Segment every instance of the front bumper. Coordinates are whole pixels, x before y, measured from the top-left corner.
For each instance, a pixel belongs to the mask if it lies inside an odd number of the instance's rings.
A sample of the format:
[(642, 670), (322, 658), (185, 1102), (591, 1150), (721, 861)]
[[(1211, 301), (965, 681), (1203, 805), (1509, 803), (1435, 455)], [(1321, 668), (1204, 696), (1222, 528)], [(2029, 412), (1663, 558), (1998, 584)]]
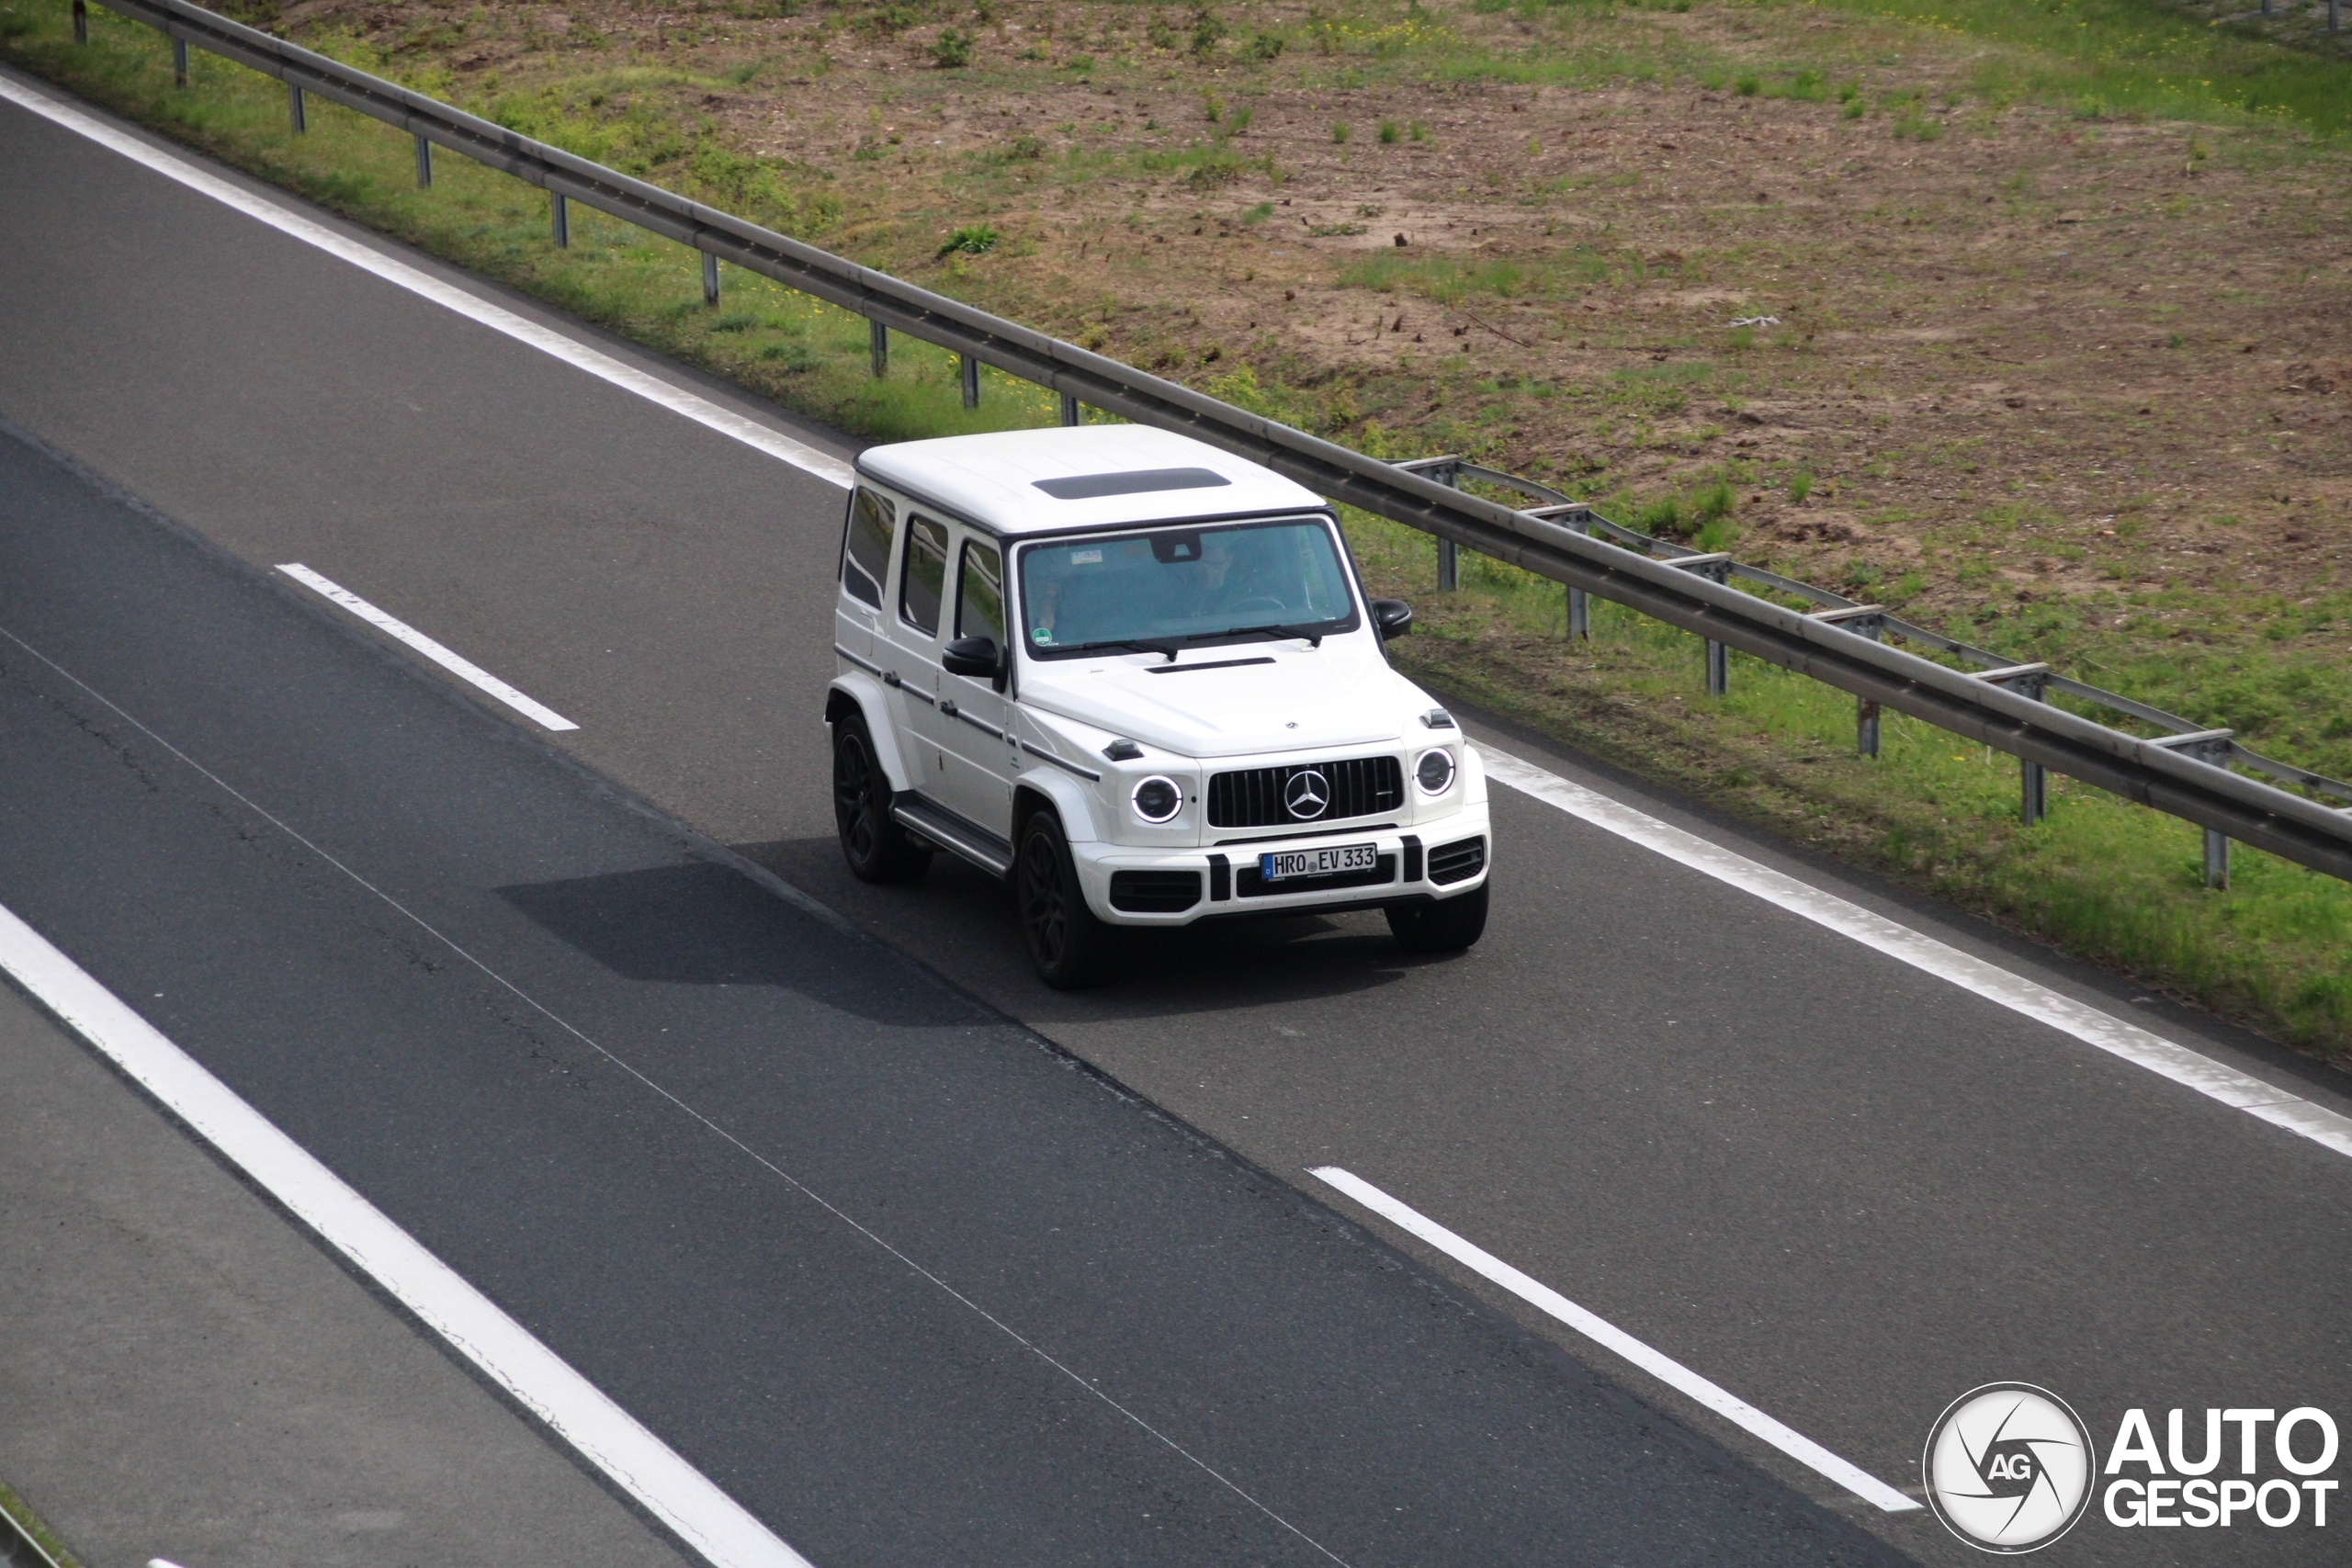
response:
[[(1457, 897), (1485, 885), (1493, 855), (1487, 807), (1480, 803), (1408, 829), (1391, 828), (1165, 851), (1090, 842), (1070, 845), (1080, 881), (1093, 914), (1107, 923), (1124, 926), (1182, 926), (1201, 920), (1427, 902)], [(1294, 884), (1260, 880), (1260, 856), (1266, 852), (1372, 842), (1377, 857), (1376, 869)]]

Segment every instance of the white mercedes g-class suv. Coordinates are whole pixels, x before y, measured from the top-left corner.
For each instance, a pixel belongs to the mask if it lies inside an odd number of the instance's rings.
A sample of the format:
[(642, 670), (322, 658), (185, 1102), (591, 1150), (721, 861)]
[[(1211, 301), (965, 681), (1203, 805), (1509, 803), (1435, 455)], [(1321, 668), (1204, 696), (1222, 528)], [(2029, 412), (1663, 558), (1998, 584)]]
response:
[(943, 848), (1011, 882), (1029, 954), (1047, 985), (1069, 989), (1107, 977), (1113, 927), (1165, 927), (1225, 918), (1381, 908), (1400, 944), (1419, 952), (1465, 949), (1482, 934), (1487, 908), (1488, 814), (1483, 765), (1451, 715), (1388, 666), (1382, 646), (1411, 623), (1404, 602), (1366, 600), (1332, 510), (1317, 496), (1276, 474), (1180, 434), (1109, 424), (930, 440), (869, 448), (859, 457), (840, 563), (835, 678), (828, 694), (837, 827), (850, 869), (868, 882), (911, 878)]

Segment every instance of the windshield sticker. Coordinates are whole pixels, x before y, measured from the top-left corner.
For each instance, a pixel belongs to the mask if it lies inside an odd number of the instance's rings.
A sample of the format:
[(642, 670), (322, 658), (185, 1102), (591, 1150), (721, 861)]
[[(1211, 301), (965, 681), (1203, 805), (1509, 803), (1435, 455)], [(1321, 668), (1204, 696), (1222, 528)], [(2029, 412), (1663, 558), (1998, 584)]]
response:
[(1103, 558), (1101, 548), (1072, 551), (1069, 558), (1071, 564), (1100, 564)]
[(1032, 634), (1033, 641), (1041, 645), (1050, 644), (1053, 639), (1053, 634), (1049, 628), (1040, 626), (1033, 629)]

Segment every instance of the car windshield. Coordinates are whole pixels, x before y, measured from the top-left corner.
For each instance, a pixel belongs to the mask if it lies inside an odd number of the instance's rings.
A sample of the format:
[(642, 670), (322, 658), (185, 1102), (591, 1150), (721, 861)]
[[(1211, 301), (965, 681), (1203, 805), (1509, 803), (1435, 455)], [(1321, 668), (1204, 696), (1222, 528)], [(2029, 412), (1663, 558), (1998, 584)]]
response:
[(1024, 635), (1035, 656), (1120, 646), (1172, 654), (1180, 647), (1242, 637), (1318, 636), (1353, 629), (1357, 620), (1347, 576), (1327, 524), (1301, 519), (1228, 526), (1160, 529), (1136, 534), (1058, 540), (1027, 546), (1019, 558)]

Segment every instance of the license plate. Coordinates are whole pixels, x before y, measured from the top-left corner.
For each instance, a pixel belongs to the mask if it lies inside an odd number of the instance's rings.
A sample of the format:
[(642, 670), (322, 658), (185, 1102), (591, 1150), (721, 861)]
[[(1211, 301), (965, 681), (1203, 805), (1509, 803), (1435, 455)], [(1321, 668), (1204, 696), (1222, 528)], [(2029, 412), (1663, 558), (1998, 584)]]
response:
[(1376, 844), (1368, 843), (1261, 853), (1261, 878), (1268, 883), (1374, 869), (1377, 864)]

